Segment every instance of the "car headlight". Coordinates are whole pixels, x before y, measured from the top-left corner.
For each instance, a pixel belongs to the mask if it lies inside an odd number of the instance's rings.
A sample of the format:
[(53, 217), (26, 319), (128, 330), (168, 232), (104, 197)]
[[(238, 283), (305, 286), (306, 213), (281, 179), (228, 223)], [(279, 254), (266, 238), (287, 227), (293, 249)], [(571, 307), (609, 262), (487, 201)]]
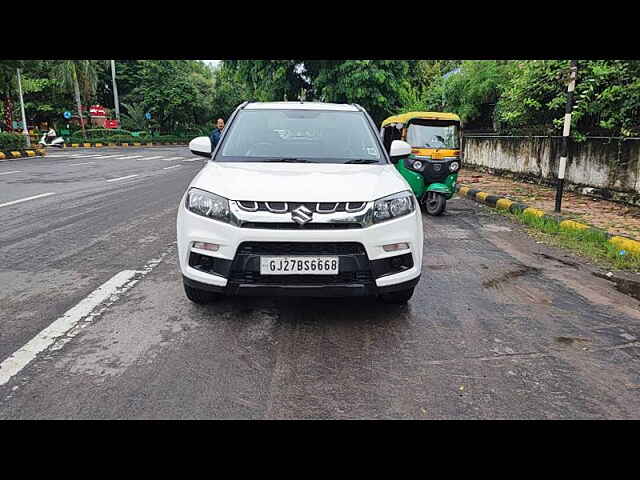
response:
[(373, 217), (373, 222), (377, 223), (408, 214), (415, 210), (415, 204), (413, 198), (413, 194), (409, 191), (404, 191), (391, 195), (387, 196), (377, 200), (374, 202)]
[(225, 198), (218, 195), (195, 188), (193, 188), (188, 192), (185, 205), (188, 210), (196, 214), (224, 222), (230, 223), (230, 216), (229, 201)]
[(451, 172), (454, 172), (458, 170), (460, 165), (459, 166), (459, 162), (455, 161), (450, 163), (449, 168)]

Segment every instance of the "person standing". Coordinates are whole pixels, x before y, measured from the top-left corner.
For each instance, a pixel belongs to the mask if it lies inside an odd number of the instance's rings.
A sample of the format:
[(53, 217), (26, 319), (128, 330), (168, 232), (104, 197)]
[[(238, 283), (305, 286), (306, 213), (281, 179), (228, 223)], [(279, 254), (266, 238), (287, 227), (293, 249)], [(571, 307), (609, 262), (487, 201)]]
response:
[(218, 118), (217, 121), (216, 127), (212, 132), (210, 136), (211, 143), (211, 147), (212, 151), (215, 149), (220, 139), (222, 130), (224, 129), (224, 125), (225, 125), (224, 121), (222, 118)]

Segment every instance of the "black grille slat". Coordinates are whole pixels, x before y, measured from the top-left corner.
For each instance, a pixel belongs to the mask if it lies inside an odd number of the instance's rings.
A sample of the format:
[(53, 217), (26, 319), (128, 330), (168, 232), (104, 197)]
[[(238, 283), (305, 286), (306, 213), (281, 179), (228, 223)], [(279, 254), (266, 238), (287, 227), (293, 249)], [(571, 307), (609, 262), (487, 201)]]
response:
[(242, 242), (238, 248), (237, 254), (264, 255), (365, 255), (367, 254), (362, 244), (355, 242)]
[(372, 281), (372, 276), (370, 272), (363, 271), (338, 273), (338, 275), (262, 275), (258, 272), (244, 272), (232, 271), (229, 280), (236, 283), (247, 284), (267, 284), (274, 285), (278, 284), (311, 285), (331, 285), (361, 283), (368, 283)]
[(245, 228), (270, 229), (307, 230), (339, 230), (363, 228), (361, 224), (354, 222), (320, 223), (315, 223), (311, 222), (306, 224), (301, 225), (293, 222), (243, 222), (240, 227)]

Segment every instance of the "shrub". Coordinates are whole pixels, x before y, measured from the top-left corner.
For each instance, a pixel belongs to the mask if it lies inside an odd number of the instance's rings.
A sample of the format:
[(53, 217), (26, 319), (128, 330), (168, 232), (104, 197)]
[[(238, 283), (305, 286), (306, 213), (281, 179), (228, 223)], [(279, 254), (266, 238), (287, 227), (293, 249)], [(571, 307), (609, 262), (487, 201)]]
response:
[[(105, 138), (117, 136), (131, 136), (131, 132), (127, 130), (121, 129), (89, 129), (85, 130), (86, 136), (86, 141), (94, 142), (96, 138)], [(81, 130), (73, 132), (70, 136), (70, 138), (73, 142), (73, 143), (85, 141), (85, 137), (83, 137)]]
[(26, 147), (26, 142), (24, 136), (22, 135), (6, 132), (0, 132), (0, 151), (4, 151), (21, 150)]

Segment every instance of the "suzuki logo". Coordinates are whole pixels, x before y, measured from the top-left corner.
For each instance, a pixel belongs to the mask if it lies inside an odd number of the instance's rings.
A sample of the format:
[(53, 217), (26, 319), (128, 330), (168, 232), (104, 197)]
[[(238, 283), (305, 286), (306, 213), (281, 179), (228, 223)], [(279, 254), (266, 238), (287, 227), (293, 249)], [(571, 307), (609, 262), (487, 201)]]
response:
[(312, 211), (307, 208), (303, 205), (302, 205), (292, 211), (291, 216), (294, 221), (301, 225), (302, 225), (312, 220), (312, 215), (313, 215)]

